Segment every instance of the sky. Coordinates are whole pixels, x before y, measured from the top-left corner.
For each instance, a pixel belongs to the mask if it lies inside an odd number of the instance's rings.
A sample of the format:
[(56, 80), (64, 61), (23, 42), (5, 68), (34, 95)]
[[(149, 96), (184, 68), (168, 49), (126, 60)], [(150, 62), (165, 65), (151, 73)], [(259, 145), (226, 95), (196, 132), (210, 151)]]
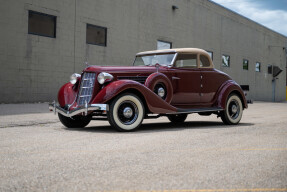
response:
[(211, 0), (223, 6), (248, 18), (269, 28), (286, 36), (287, 36), (287, 0)]

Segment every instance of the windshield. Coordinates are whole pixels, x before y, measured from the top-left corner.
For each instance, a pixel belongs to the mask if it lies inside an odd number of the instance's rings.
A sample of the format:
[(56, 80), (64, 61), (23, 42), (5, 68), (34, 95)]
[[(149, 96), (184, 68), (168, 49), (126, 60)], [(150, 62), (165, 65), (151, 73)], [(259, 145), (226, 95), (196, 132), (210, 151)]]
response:
[(150, 55), (136, 56), (136, 58), (134, 62), (134, 66), (154, 66), (155, 64), (159, 64), (165, 66), (171, 65), (174, 57), (175, 57), (175, 53), (171, 53), (173, 54), (166, 54), (154, 55)]

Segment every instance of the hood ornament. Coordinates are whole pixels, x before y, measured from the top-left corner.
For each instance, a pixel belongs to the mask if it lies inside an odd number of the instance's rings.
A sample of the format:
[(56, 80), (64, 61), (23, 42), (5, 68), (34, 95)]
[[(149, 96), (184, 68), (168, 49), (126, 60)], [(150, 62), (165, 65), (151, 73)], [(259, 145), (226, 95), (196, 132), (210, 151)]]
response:
[(87, 59), (87, 57), (84, 63), (86, 68), (90, 67), (89, 63)]
[(160, 64), (156, 63), (155, 65), (156, 69), (157, 74), (159, 71)]

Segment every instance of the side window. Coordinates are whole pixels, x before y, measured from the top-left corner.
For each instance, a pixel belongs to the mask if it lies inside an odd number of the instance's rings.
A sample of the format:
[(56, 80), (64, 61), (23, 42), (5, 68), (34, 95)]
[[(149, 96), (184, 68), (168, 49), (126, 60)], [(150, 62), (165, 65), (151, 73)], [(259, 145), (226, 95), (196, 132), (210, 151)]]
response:
[(200, 55), (200, 67), (210, 67), (210, 64), (209, 59), (205, 56), (204, 55)]
[(176, 62), (175, 67), (182, 68), (197, 68), (197, 55), (195, 54), (179, 54), (177, 57), (177, 58)]

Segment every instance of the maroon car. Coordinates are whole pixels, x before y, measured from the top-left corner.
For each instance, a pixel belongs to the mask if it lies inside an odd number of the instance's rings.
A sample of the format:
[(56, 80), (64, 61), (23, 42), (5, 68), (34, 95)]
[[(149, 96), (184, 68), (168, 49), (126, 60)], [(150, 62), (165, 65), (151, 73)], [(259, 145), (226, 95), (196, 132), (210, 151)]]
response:
[(221, 117), (222, 121), (226, 124), (238, 124), (242, 117), (243, 109), (247, 108), (247, 104), (245, 96), (239, 85), (226, 74), (214, 68), (212, 60), (206, 51), (194, 48), (184, 48), (178, 49), (158, 50), (138, 53), (134, 61), (133, 66), (111, 67), (88, 66), (81, 74), (72, 74), (70, 82), (62, 86), (58, 94), (58, 104), (55, 103), (49, 104), (50, 111), (58, 112), (59, 118), (63, 125), (69, 128), (84, 127), (92, 120), (108, 120), (113, 127), (120, 131), (129, 131), (134, 130), (139, 127), (145, 118), (156, 118), (162, 116), (167, 116), (172, 123), (177, 123), (184, 122), (188, 114), (195, 113), (202, 115), (208, 115), (215, 114)]

